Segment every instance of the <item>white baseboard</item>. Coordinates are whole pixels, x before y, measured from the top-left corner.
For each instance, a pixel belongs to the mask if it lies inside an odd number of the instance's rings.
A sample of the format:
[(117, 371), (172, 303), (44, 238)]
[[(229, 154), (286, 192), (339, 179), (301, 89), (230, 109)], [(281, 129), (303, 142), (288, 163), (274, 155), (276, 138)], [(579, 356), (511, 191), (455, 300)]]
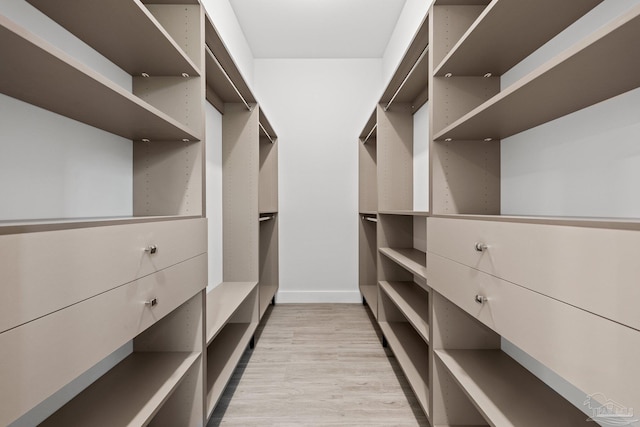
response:
[(299, 303), (362, 303), (362, 298), (359, 291), (287, 291), (279, 290), (276, 296), (276, 304)]

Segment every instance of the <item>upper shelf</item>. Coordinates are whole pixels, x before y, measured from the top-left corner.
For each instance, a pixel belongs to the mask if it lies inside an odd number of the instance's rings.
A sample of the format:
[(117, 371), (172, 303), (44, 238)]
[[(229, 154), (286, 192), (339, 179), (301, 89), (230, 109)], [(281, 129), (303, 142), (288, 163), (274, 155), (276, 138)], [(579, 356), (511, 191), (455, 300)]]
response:
[(91, 1), (81, 0), (26, 0), (31, 4), (96, 50), (131, 75), (139, 75), (143, 73), (160, 76), (180, 76), (183, 72), (192, 76), (201, 74), (196, 66), (141, 2), (134, 0)]
[(148, 139), (152, 141), (184, 140), (197, 141), (201, 137), (179, 122), (133, 95), (103, 76), (1, 15), (0, 18), (0, 92), (20, 100), (129, 139), (137, 140)]
[(259, 131), (261, 136), (268, 138), (271, 142), (275, 142), (277, 135), (275, 131), (264, 113), (263, 109), (260, 109), (259, 114)]
[(601, 2), (602, 0), (567, 1), (547, 0), (495, 0), (488, 6), (437, 67), (433, 73), (438, 77), (450, 72), (455, 76), (481, 76), (487, 73), (500, 76)]
[[(252, 104), (256, 103), (255, 98), (230, 54), (223, 41), (208, 15), (205, 24), (205, 40), (207, 48), (206, 63), (206, 77), (207, 84), (223, 102), (241, 102), (241, 96), (247, 103)], [(209, 101), (215, 106), (220, 109), (214, 102), (208, 94)]]
[(404, 55), (402, 60), (384, 92), (379, 103), (386, 107), (392, 102), (407, 103), (411, 103), (415, 110), (421, 107), (428, 99), (428, 83), (429, 65), (428, 56), (429, 35), (428, 14), (424, 19)]
[(640, 56), (629, 51), (640, 39), (640, 6), (636, 6), (625, 14), (599, 29), (594, 33), (557, 56), (436, 134), (434, 140), (477, 140), (505, 138), (631, 90), (640, 86)]

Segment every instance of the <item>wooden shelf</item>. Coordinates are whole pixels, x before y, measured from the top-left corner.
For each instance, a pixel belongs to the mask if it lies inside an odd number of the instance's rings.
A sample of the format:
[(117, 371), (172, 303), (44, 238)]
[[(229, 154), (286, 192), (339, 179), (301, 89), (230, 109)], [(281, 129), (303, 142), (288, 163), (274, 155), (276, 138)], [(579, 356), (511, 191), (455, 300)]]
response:
[(372, 305), (377, 306), (377, 296), (378, 288), (376, 284), (369, 285), (360, 285), (359, 288), (362, 294), (366, 301), (369, 306), (373, 308)]
[(429, 350), (427, 344), (418, 336), (416, 332), (410, 324), (406, 322), (383, 322), (379, 323), (381, 329), (406, 376), (425, 414), (429, 415), (429, 387), (428, 354)]
[[(215, 93), (222, 98), (224, 102), (241, 102), (237, 93), (229, 83), (229, 79), (219, 70), (223, 69), (238, 89), (243, 98), (250, 104), (255, 104), (256, 100), (225, 45), (223, 41), (208, 15), (205, 17), (205, 41), (208, 51), (206, 55), (207, 83), (214, 91), (221, 90), (223, 93)], [(212, 70), (215, 74), (208, 74)], [(216, 65), (216, 60), (220, 65)]]
[(584, 227), (629, 230), (640, 230), (640, 219), (632, 218), (581, 217), (532, 216), (502, 215), (458, 214), (435, 214), (433, 218), (441, 218), (464, 219), (490, 221), (526, 223), (538, 224), (559, 225)]
[(360, 215), (371, 216), (377, 216), (377, 212), (375, 211), (360, 211), (359, 213)]
[(376, 128), (377, 122), (376, 111), (375, 107), (372, 113), (359, 136), (360, 141), (364, 141), (368, 135), (370, 139), (376, 139)]
[(189, 369), (201, 355), (198, 353), (166, 352), (134, 352), (45, 421), (41, 426), (86, 426), (105, 427), (131, 425), (147, 425), (180, 383)]
[(629, 46), (634, 46), (640, 38), (640, 6), (636, 6), (624, 15), (603, 27), (523, 78), (442, 130), (436, 133), (434, 140), (483, 140), (487, 138), (502, 139), (626, 92), (640, 86), (640, 57), (629, 53)]
[(223, 282), (208, 293), (206, 297), (207, 299), (206, 305), (207, 309), (206, 322), (206, 329), (207, 345), (211, 342), (227, 323), (240, 306), (257, 286), (257, 282)]
[(381, 253), (387, 257), (412, 273), (418, 276), (426, 279), (426, 254), (418, 249), (412, 248), (379, 248), (380, 253)]
[(539, 0), (534, 2), (527, 0), (498, 0), (491, 3), (456, 44), (434, 71), (434, 75), (443, 76), (447, 73), (451, 73), (455, 76), (481, 76), (489, 72), (496, 76), (503, 74), (601, 2), (603, 0), (591, 0), (576, 2), (559, 2), (555, 0)]
[(511, 425), (522, 427), (536, 427), (545, 425), (586, 426), (590, 425), (585, 415), (519, 364), (500, 350), (435, 350), (436, 355), (490, 425), (500, 426)]
[(207, 359), (206, 410), (207, 418), (210, 417), (217, 403), (243, 354), (248, 346), (257, 326), (257, 322), (249, 323), (228, 323), (224, 327), (208, 347), (207, 352)]
[(427, 90), (429, 70), (428, 52), (422, 55), (429, 44), (429, 27), (428, 23), (429, 17), (427, 14), (419, 27), (404, 55), (402, 60), (380, 99), (380, 104), (385, 106), (391, 101), (401, 103), (410, 102), (414, 104), (414, 111), (424, 104), (428, 98)]
[(428, 292), (413, 282), (383, 281), (379, 282), (382, 291), (383, 290), (421, 336), (425, 343), (429, 344), (429, 330), (428, 319), (429, 315)]
[(139, 140), (146, 138), (155, 141), (180, 141), (184, 139), (199, 141), (201, 136), (161, 111), (141, 100), (106, 78), (55, 47), (4, 17), (0, 15), (0, 55), (4, 59), (0, 64), (0, 92), (15, 98), (128, 139)]
[(113, 225), (136, 224), (140, 223), (195, 219), (201, 216), (141, 216), (139, 217), (110, 217), (80, 218), (65, 218), (12, 221), (0, 221), (0, 235), (28, 233), (35, 232), (63, 230), (82, 228), (110, 226)]
[(131, 75), (140, 75), (144, 72), (152, 76), (180, 76), (183, 72), (195, 77), (200, 74), (198, 68), (187, 56), (144, 5), (140, 2), (129, 0), (92, 1), (76, 0), (61, 0), (53, 2), (46, 0), (26, 0), (31, 4)]
[(402, 210), (387, 210), (383, 211), (379, 211), (378, 214), (391, 215), (415, 216), (429, 216), (431, 212), (425, 211), (424, 211)]

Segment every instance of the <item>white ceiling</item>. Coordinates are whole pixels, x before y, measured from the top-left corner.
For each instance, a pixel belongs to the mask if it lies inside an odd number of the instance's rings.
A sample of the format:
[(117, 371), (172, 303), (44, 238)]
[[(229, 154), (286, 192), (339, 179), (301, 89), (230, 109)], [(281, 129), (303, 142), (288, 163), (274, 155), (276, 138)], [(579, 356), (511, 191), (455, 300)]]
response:
[(229, 0), (255, 58), (381, 58), (383, 54), (406, 0)]

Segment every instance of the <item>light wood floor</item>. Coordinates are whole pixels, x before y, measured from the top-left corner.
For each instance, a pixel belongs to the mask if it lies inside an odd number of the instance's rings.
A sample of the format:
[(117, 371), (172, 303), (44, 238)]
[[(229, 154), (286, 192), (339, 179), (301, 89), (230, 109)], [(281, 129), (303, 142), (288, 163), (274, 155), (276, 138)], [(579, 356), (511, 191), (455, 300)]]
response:
[(401, 372), (395, 358), (383, 348), (365, 307), (358, 304), (282, 304), (269, 309), (264, 327), (259, 330), (255, 349), (246, 353), (211, 418), (208, 426), (285, 426), (429, 426), (427, 421)]

